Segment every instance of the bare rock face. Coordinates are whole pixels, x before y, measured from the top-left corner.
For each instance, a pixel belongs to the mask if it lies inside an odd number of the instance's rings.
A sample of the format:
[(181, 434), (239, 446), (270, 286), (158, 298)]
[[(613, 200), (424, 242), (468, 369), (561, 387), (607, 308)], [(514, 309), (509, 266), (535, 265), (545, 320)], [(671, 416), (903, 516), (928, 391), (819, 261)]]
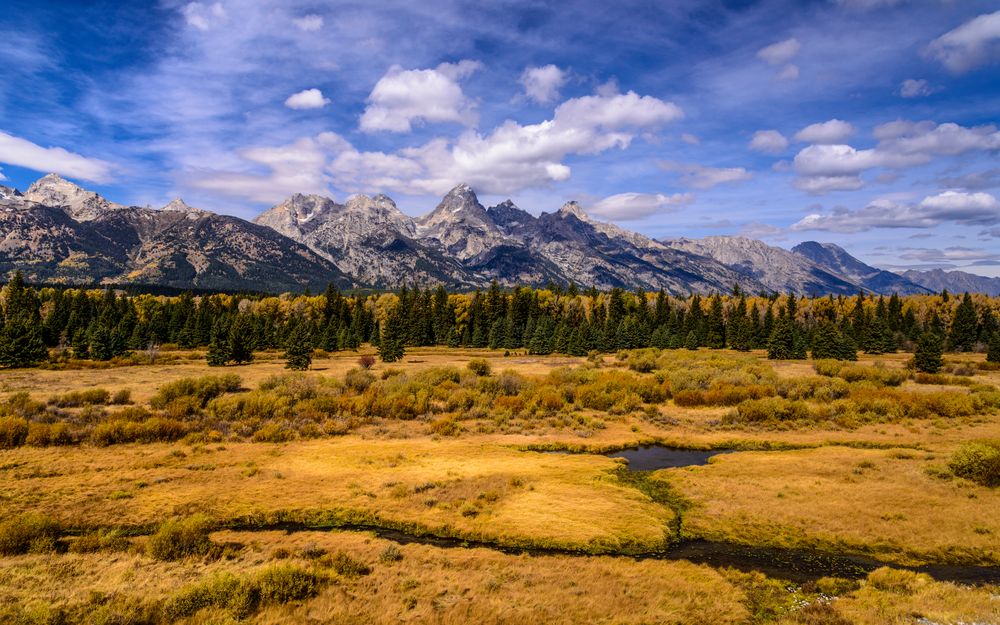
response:
[(991, 278), (957, 270), (947, 271), (939, 269), (925, 271), (913, 270), (902, 272), (902, 276), (912, 282), (916, 283), (933, 292), (939, 293), (944, 290), (954, 293), (970, 292), (981, 293), (991, 296), (1000, 296), (1000, 278)]
[(850, 295), (864, 289), (858, 283), (835, 274), (804, 257), (782, 248), (768, 245), (758, 240), (741, 237), (713, 236), (700, 239), (678, 239), (662, 242), (673, 248), (712, 258), (745, 276), (757, 280), (770, 291), (822, 294), (830, 293)]
[(453, 256), (462, 262), (504, 243), (505, 235), (480, 203), (474, 191), (467, 184), (461, 184), (451, 190), (433, 211), (418, 221), (418, 234), (422, 237), (436, 240)]
[(857, 284), (872, 292), (884, 294), (896, 293), (903, 295), (930, 293), (930, 289), (912, 281), (901, 275), (869, 266), (851, 255), (840, 246), (830, 243), (819, 243), (815, 241), (808, 241), (799, 244), (792, 248), (793, 252), (822, 267), (832, 273)]
[(90, 221), (109, 211), (124, 208), (123, 206), (109, 201), (94, 192), (86, 190), (64, 179), (56, 174), (48, 174), (31, 185), (25, 194), (27, 200), (46, 206), (63, 208), (71, 218), (77, 221)]

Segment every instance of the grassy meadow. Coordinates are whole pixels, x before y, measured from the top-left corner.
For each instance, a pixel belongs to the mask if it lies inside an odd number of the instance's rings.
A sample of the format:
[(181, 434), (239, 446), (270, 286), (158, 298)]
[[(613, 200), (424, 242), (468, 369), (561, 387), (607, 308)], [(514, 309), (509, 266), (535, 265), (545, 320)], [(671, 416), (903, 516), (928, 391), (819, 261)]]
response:
[[(288, 373), (278, 353), (261, 353), (250, 366), (208, 367), (200, 350), (164, 349), (157, 363), (0, 371), (0, 623), (298, 623), (581, 623), (1000, 623), (1000, 588), (989, 583), (957, 584), (906, 569), (926, 565), (1000, 568), (1000, 371), (977, 354), (948, 354), (941, 374), (917, 374), (907, 367), (908, 353), (861, 357), (859, 362), (768, 361), (762, 352), (645, 349), (589, 357), (539, 356), (493, 350), (413, 348), (398, 363), (360, 366), (362, 350), (318, 354), (308, 372)], [(689, 540), (874, 559), (886, 565), (864, 574), (814, 576), (807, 581), (662, 556)], [(726, 451), (703, 465), (634, 472), (613, 451), (648, 444)]]

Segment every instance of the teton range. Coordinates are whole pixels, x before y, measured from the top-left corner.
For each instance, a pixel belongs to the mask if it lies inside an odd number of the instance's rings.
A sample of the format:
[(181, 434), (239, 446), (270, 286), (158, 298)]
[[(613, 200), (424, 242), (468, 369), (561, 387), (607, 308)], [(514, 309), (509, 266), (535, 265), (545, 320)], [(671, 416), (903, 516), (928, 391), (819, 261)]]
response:
[(949, 289), (1000, 294), (1000, 279), (944, 271), (894, 273), (870, 267), (834, 244), (803, 242), (789, 251), (744, 237), (713, 237), (659, 241), (589, 217), (576, 202), (569, 202), (554, 212), (534, 216), (508, 200), (486, 209), (467, 184), (454, 187), (430, 214), (414, 219), (401, 212), (390, 197), (356, 195), (341, 203), (322, 196), (296, 194), (250, 221), (190, 207), (178, 198), (160, 209), (119, 205), (51, 173), (35, 182), (23, 193), (0, 185), (0, 272), (22, 271), (29, 281), (72, 284), (140, 284), (227, 290), (249, 289), (270, 292), (321, 288), (331, 282), (341, 287), (395, 288), (404, 282), (466, 288), (482, 287), (495, 280), (504, 285), (557, 283), (662, 290), (675, 294), (729, 290), (736, 284), (751, 292), (788, 291), (809, 294), (853, 294), (859, 292), (914, 294)]

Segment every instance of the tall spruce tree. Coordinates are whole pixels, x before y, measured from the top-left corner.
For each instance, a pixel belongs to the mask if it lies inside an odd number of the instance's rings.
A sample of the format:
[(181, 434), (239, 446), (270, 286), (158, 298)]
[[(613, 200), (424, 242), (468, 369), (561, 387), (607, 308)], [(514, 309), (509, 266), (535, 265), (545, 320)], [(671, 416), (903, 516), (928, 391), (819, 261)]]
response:
[(1000, 332), (994, 332), (989, 341), (986, 358), (987, 362), (996, 363), (1000, 363)]
[(387, 363), (396, 362), (402, 359), (405, 353), (404, 342), (404, 332), (405, 332), (398, 308), (391, 311), (381, 329), (379, 343), (377, 349), (380, 357), (382, 361)]
[(237, 313), (229, 330), (228, 343), (228, 351), (229, 359), (238, 365), (252, 362), (254, 358), (255, 338), (254, 328), (251, 320), (247, 314)]
[(285, 343), (285, 356), (286, 362), (285, 367), (292, 370), (307, 370), (311, 366), (313, 355), (312, 337), (308, 323), (300, 320), (289, 333)]
[(207, 364), (212, 367), (223, 366), (231, 360), (229, 344), (229, 333), (227, 328), (223, 319), (218, 319), (213, 325), (210, 337), (206, 358)]
[(932, 332), (924, 332), (918, 339), (913, 361), (915, 367), (918, 371), (926, 373), (936, 373), (940, 371), (943, 365), (943, 343), (939, 334)]
[(955, 311), (948, 337), (948, 344), (950, 349), (956, 351), (971, 351), (976, 343), (978, 334), (978, 321), (975, 307), (970, 295), (967, 291)]

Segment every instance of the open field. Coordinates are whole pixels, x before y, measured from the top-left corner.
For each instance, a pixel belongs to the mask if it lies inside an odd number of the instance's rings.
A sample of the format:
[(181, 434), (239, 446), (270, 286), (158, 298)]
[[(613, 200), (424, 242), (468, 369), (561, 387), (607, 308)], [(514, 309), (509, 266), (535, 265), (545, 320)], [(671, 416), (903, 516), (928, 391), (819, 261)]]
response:
[[(5, 622), (204, 623), (390, 622), (819, 623), (1000, 622), (997, 586), (960, 586), (895, 568), (794, 583), (756, 573), (669, 559), (632, 559), (625, 554), (657, 554), (688, 540), (867, 557), (897, 566), (938, 565), (1000, 567), (1000, 492), (954, 462), (970, 441), (1000, 439), (998, 371), (979, 367), (981, 355), (948, 356), (963, 374), (918, 378), (907, 371), (902, 353), (869, 358), (844, 368), (799, 361), (768, 361), (758, 353), (647, 350), (589, 359), (436, 348), (410, 350), (402, 362), (360, 370), (355, 351), (317, 358), (307, 374), (287, 374), (280, 359), (266, 354), (247, 367), (208, 368), (197, 352), (182, 352), (170, 363), (101, 369), (17, 370), (0, 373), (0, 481), (0, 614)], [(652, 443), (691, 448), (739, 450), (712, 457), (706, 465), (629, 473), (620, 461), (595, 453)], [(192, 551), (164, 558), (152, 547), (169, 519), (194, 519), (200, 533)], [(254, 599), (241, 609), (220, 598), (245, 588)], [(478, 548), (461, 548), (437, 538), (472, 541)], [(393, 535), (408, 541), (431, 537), (429, 544), (395, 544)], [(488, 370), (470, 371), (471, 360), (486, 360)], [(364, 527), (397, 532), (380, 539)]]

